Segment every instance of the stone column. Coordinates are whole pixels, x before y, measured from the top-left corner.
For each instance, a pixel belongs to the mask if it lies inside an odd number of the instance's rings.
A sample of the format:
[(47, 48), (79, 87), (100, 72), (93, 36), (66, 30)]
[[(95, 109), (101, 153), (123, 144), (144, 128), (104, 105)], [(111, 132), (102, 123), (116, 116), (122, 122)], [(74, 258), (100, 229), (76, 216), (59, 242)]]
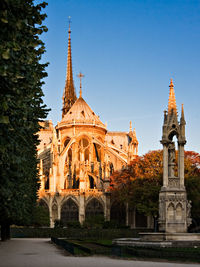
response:
[(168, 185), (168, 148), (167, 144), (163, 144), (163, 187), (167, 187)]
[(61, 218), (61, 205), (62, 204), (58, 203), (57, 208), (58, 216), (58, 220), (62, 219)]
[(53, 228), (54, 226), (54, 222), (52, 216), (52, 206), (50, 202), (49, 207), (49, 213), (50, 223), (50, 227)]
[(182, 144), (178, 144), (179, 153), (178, 156), (178, 176), (180, 180), (180, 187), (184, 187), (184, 145)]
[(83, 192), (81, 195), (80, 193), (79, 201), (80, 199), (79, 204), (79, 220), (80, 224), (84, 224), (83, 223), (85, 220), (85, 195)]

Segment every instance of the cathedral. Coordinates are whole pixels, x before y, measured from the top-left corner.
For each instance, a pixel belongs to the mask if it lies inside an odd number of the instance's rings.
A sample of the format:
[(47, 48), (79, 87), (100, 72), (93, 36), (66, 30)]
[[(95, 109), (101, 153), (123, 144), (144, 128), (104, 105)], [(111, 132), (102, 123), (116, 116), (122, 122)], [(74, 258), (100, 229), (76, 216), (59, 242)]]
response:
[[(109, 178), (113, 171), (119, 170), (126, 167), (129, 162), (138, 154), (138, 141), (136, 135), (135, 129), (132, 130), (131, 121), (129, 132), (112, 132), (107, 130), (107, 125), (103, 123), (86, 102), (83, 97), (81, 80), (83, 76), (81, 72), (78, 76), (80, 79), (80, 87), (79, 96), (76, 95), (73, 78), (71, 47), (71, 30), (69, 24), (68, 37), (68, 46), (67, 73), (63, 96), (62, 120), (54, 127), (51, 120), (47, 121), (41, 122), (42, 127), (39, 133), (40, 143), (38, 147), (39, 169), (41, 184), (39, 191), (39, 198), (40, 204), (48, 208), (50, 217), (50, 226), (53, 227), (55, 219), (62, 220), (63, 224), (67, 226), (67, 222), (78, 221), (82, 224), (87, 218), (96, 215), (103, 215), (106, 221), (115, 218), (117, 208), (115, 203), (111, 202), (109, 190), (110, 182)], [(135, 227), (135, 216), (132, 223), (125, 208), (126, 225), (131, 224)]]

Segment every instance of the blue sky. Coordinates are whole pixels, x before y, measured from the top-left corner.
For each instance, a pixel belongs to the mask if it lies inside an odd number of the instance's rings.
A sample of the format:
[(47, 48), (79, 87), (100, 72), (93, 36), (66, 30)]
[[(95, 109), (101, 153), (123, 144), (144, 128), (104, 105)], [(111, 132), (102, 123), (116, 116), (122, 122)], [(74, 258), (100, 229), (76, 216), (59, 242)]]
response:
[(56, 125), (61, 119), (62, 97), (66, 76), (68, 24), (68, 15), (72, 18), (71, 28), (72, 48), (72, 58), (74, 79), (77, 95), (79, 94), (79, 81), (76, 75), (81, 71), (85, 76), (83, 80), (83, 97), (90, 106), (103, 122), (107, 122), (109, 131), (128, 131), (130, 119), (135, 128), (139, 143), (139, 155), (143, 154), (151, 150), (162, 148), (159, 142), (162, 134), (163, 111), (167, 108), (170, 78), (173, 78), (176, 98), (179, 114), (181, 109), (181, 103), (184, 103), (186, 122), (186, 134), (187, 141), (186, 150), (193, 150), (200, 153), (200, 140), (199, 136), (200, 126), (200, 0), (164, 0), (160, 1), (146, 0), (48, 0), (48, 7), (44, 10), (48, 16), (44, 23), (50, 30), (42, 36), (47, 51), (43, 57), (44, 62), (48, 61), (50, 65), (47, 69), (48, 74), (43, 89), (45, 94), (44, 101), (51, 110), (48, 117)]

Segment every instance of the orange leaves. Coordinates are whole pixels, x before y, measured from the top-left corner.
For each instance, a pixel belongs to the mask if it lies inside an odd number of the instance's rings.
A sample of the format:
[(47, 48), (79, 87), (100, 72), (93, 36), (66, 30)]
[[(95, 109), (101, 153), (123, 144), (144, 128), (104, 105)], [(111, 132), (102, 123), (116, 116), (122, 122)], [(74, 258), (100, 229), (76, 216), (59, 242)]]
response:
[(200, 178), (200, 154), (193, 151), (185, 151), (185, 178), (191, 177), (195, 177), (199, 176)]
[(133, 161), (131, 162), (130, 167), (131, 168), (132, 168), (133, 177), (136, 178), (148, 178), (161, 177), (162, 175), (162, 150), (154, 150), (156, 151), (151, 151), (140, 157), (138, 157)]
[[(124, 169), (120, 171), (114, 173), (110, 178), (110, 189), (112, 196), (118, 201), (124, 202), (133, 203), (133, 207), (137, 203), (144, 202), (145, 198), (146, 203), (152, 199), (154, 204), (151, 210), (155, 209), (156, 210), (158, 198), (158, 193), (162, 184), (163, 168), (163, 150), (154, 150), (156, 151), (151, 151), (142, 156), (138, 156)], [(190, 151), (185, 151), (185, 178), (194, 177), (200, 177), (200, 154)], [(177, 168), (178, 154), (176, 151), (176, 158), (175, 175), (177, 175)], [(147, 210), (149, 211), (149, 207)]]

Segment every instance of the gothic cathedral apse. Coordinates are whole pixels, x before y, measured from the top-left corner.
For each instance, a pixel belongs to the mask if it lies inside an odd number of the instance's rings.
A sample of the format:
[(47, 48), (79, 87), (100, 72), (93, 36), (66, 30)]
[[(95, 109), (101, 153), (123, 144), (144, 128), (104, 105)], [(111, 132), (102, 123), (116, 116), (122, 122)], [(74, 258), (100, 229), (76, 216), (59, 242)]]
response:
[(51, 121), (46, 121), (41, 123), (42, 128), (39, 133), (39, 136), (41, 141), (38, 147), (38, 157), (40, 161), (40, 172), (41, 186), (39, 192), (39, 201), (48, 208), (50, 216), (50, 224), (53, 228), (55, 219), (61, 219), (65, 225), (70, 221), (78, 221), (82, 224), (86, 218), (93, 215), (103, 215), (106, 220), (110, 220), (110, 213), (111, 207), (109, 189), (109, 178), (114, 170), (119, 170), (127, 165), (138, 153), (138, 142), (136, 137), (135, 128), (133, 131), (131, 123), (129, 132), (109, 132), (106, 126), (93, 111), (83, 98), (83, 93), (87, 90), (82, 89), (81, 79), (83, 78), (83, 74), (79, 73), (80, 83), (80, 91), (78, 99), (77, 97), (73, 79), (71, 45), (71, 30), (69, 25), (68, 36), (68, 47), (67, 72), (63, 98), (62, 120), (54, 127)]

